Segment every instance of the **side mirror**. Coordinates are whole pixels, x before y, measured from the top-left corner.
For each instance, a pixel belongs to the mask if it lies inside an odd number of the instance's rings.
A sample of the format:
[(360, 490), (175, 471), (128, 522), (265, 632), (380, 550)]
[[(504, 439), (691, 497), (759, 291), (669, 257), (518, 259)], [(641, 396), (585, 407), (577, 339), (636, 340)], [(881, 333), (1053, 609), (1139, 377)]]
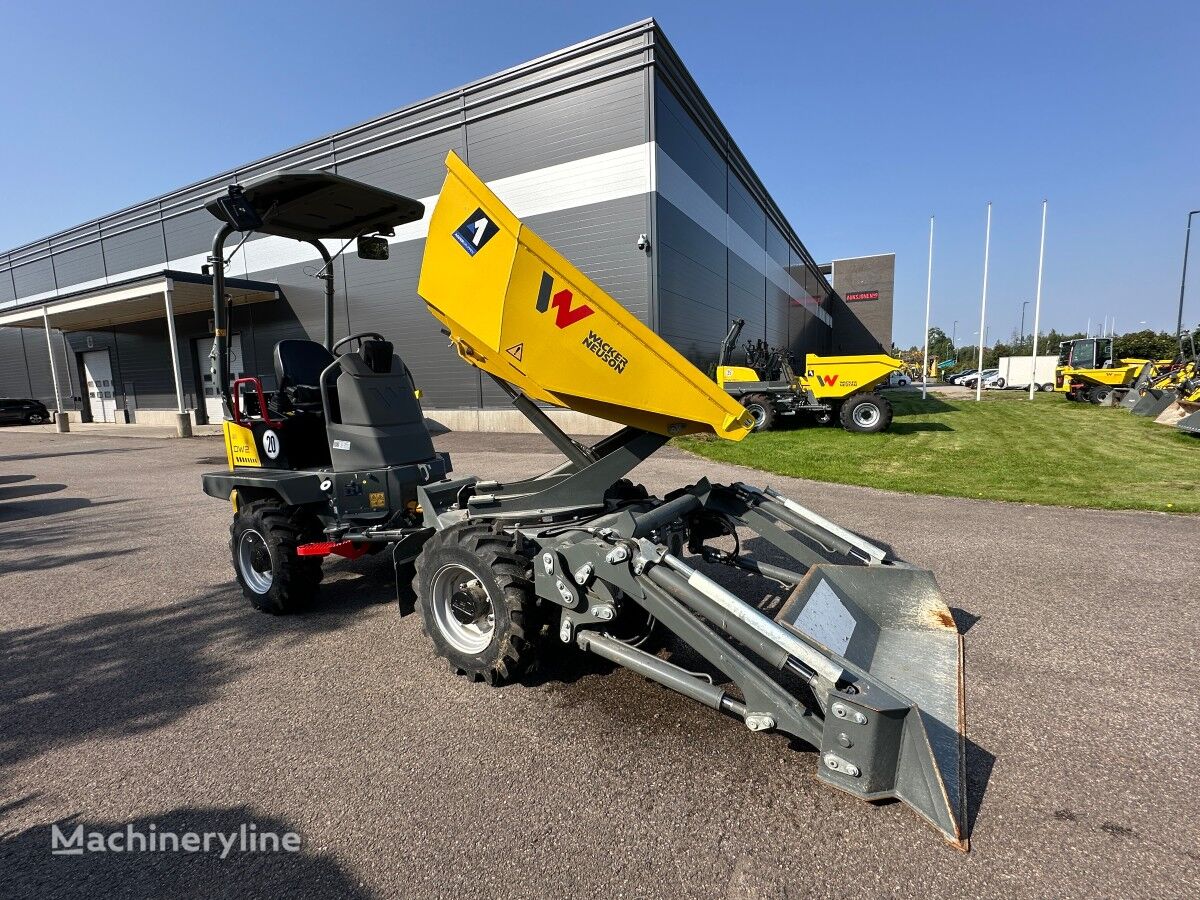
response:
[(358, 236), (357, 241), (357, 254), (361, 259), (370, 260), (389, 260), (389, 245), (386, 238), (377, 236)]
[(245, 196), (241, 187), (237, 185), (230, 185), (226, 196), (218, 198), (217, 205), (221, 212), (221, 217), (240, 232), (254, 231), (263, 224), (262, 218), (254, 207)]

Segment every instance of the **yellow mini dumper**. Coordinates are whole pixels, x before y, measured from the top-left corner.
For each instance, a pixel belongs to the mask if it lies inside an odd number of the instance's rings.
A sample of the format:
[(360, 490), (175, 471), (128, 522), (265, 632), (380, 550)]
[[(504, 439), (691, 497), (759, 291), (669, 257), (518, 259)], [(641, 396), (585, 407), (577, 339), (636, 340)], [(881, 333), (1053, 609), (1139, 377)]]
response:
[(1151, 375), (1154, 367), (1161, 362), (1143, 359), (1113, 359), (1113, 339), (1108, 337), (1079, 339), (1060, 343), (1059, 363), (1056, 368), (1055, 391), (1066, 394), (1068, 400), (1079, 402), (1090, 402), (1097, 405), (1108, 405), (1121, 402), (1143, 377)]
[(793, 370), (788, 352), (779, 349), (753, 354), (756, 365), (736, 366), (729, 363), (730, 356), (744, 325), (744, 319), (734, 319), (723, 342), (715, 372), (718, 385), (745, 406), (753, 417), (755, 431), (771, 430), (781, 417), (808, 415), (820, 424), (828, 424), (837, 419), (846, 430), (861, 433), (873, 433), (888, 429), (894, 413), (889, 401), (873, 391), (895, 372), (904, 369), (903, 361), (886, 355), (824, 356), (806, 354), (804, 376), (797, 375)]
[[(454, 154), (429, 224), (418, 291), (462, 361), (489, 375), (566, 459), (546, 472), (516, 481), (451, 476), (450, 459), (432, 446), (407, 367), (381, 334), (332, 339), (332, 303), (328, 303), (326, 342), (282, 341), (275, 354), (280, 390), (268, 394), (255, 376), (230, 384), (222, 277), (224, 239), (236, 228), (316, 242), (329, 230), (348, 240), (365, 233), (359, 256), (387, 258), (387, 233), (422, 216), (419, 204), (347, 179), (316, 173), (282, 175), (236, 188), (213, 212), (228, 223), (213, 244), (217, 378), (225, 406), (231, 469), (202, 476), (205, 493), (233, 503), (230, 551), (239, 582), (253, 605), (275, 614), (296, 611), (313, 598), (325, 556), (391, 551), (403, 613), (413, 595), (432, 648), (458, 673), (493, 685), (517, 679), (553, 640), (619, 664), (759, 733), (777, 732), (811, 747), (819, 780), (867, 801), (901, 799), (961, 850), (967, 848), (962, 639), (930, 573), (903, 562), (886, 549), (765, 487), (696, 481), (656, 498), (625, 476), (676, 434), (702, 433), (737, 442), (755, 425), (746, 410), (522, 223)], [(591, 446), (574, 441), (543, 412), (543, 404), (587, 412), (624, 426)], [(716, 677), (649, 652), (651, 636), (663, 628), (706, 661)]]

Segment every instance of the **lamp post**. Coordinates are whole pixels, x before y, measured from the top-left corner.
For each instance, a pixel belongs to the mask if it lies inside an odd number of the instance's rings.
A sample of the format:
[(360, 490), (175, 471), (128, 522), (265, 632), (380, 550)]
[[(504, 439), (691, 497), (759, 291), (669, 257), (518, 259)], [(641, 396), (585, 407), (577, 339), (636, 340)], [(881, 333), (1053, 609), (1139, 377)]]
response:
[(952, 328), (952, 344), (957, 346), (956, 341), (956, 337), (958, 320), (954, 320)]
[(1180, 350), (1182, 354), (1183, 309), (1186, 281), (1191, 222), (1192, 217), (1200, 212), (1200, 210), (1193, 210), (1188, 213), (1187, 224), (1185, 235), (1185, 245), (1178, 314), (1177, 325), (1177, 336), (1180, 342)]
[(1019, 340), (1023, 340), (1024, 334), (1025, 311), (1030, 301), (1023, 301), (1021, 309)]

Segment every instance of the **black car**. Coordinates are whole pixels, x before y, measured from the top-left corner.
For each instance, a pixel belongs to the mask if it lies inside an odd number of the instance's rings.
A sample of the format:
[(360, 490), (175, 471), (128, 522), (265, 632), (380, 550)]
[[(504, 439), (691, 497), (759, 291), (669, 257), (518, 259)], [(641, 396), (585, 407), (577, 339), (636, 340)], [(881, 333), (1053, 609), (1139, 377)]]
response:
[(39, 401), (31, 399), (22, 399), (0, 398), (0, 423), (9, 424), (15, 423), (26, 424), (39, 424), (49, 422), (51, 417), (47, 407)]

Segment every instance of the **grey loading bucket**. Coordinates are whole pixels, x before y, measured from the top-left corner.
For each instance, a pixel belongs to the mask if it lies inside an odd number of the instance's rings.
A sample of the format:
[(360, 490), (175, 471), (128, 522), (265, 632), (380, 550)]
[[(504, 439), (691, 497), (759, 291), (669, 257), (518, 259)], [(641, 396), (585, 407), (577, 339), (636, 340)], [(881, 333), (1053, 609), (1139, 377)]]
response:
[(1121, 399), (1117, 405), (1130, 410), (1134, 407), (1137, 402), (1141, 397), (1140, 391), (1148, 385), (1151, 379), (1151, 375), (1153, 368), (1153, 363), (1148, 362), (1143, 365), (1135, 382), (1131, 385), (1129, 390)]
[(868, 800), (898, 799), (915, 809), (959, 849), (968, 849), (965, 764), (965, 719), (962, 638), (930, 571), (902, 566), (884, 565), (858, 566), (819, 564), (811, 568), (780, 611), (776, 621), (812, 642), (842, 668), (857, 693), (832, 703), (824, 725), (819, 773), (823, 781)]
[(1176, 428), (1182, 431), (1195, 435), (1200, 435), (1200, 409), (1197, 409), (1176, 423)]
[(1173, 390), (1147, 389), (1132, 406), (1131, 411), (1134, 415), (1156, 418), (1176, 400), (1177, 392)]

